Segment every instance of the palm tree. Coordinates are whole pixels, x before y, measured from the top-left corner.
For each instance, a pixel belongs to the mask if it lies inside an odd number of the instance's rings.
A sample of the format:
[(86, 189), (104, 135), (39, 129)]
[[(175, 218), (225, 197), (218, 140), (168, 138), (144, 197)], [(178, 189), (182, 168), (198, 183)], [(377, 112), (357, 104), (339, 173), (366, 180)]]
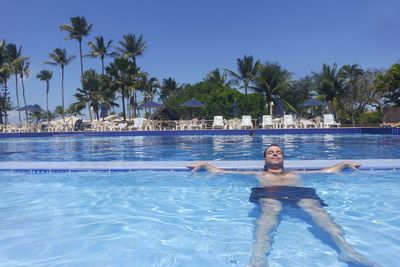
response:
[(337, 64), (335, 63), (331, 68), (328, 64), (323, 64), (321, 73), (314, 73), (314, 77), (317, 82), (317, 89), (324, 97), (326, 102), (332, 102), (343, 90), (343, 80), (341, 78), (337, 69)]
[[(6, 47), (7, 45), (5, 40), (1, 40), (3, 41), (0, 41), (0, 85), (2, 85), (3, 86), (2, 95), (0, 95), (0, 124), (7, 122), (7, 110), (10, 109), (10, 105), (8, 89), (8, 79), (9, 79), (12, 72), (12, 68), (8, 59), (8, 57)], [(3, 118), (3, 113), (4, 115), (4, 121)]]
[(153, 101), (154, 99), (155, 94), (157, 94), (157, 91), (160, 87), (160, 85), (157, 79), (157, 78), (154, 77), (148, 78), (148, 74), (146, 73), (141, 73), (140, 79), (140, 83), (139, 88), (141, 88), (144, 93), (144, 101)]
[(279, 98), (285, 105), (288, 108), (295, 112), (297, 112), (295, 108), (287, 101), (281, 97), (290, 87), (291, 73), (285, 69), (281, 67), (278, 63), (271, 63), (267, 62), (264, 64), (258, 64), (258, 71), (257, 75), (253, 79), (256, 86), (249, 86), (256, 91), (262, 93), (265, 97), (267, 103), (271, 103), (275, 99)]
[(396, 107), (400, 107), (400, 89), (399, 91), (400, 85), (400, 63), (395, 63), (383, 74), (379, 75), (377, 78), (378, 86), (384, 90), (384, 103), (387, 104), (392, 104), (396, 106)]
[(83, 76), (83, 68), (82, 41), (83, 37), (84, 37), (88, 36), (91, 30), (93, 24), (89, 25), (88, 25), (85, 17), (81, 17), (77, 16), (78, 17), (71, 17), (70, 20), (71, 24), (65, 24), (60, 26), (60, 30), (62, 31), (66, 31), (70, 34), (64, 39), (69, 40), (73, 39), (78, 40), (79, 44), (80, 59), (81, 71), (81, 76)]
[[(18, 49), (16, 45), (11, 43), (6, 46), (6, 53), (8, 62), (10, 67), (11, 73), (15, 75), (16, 89), (17, 107), (20, 108), (19, 97), (18, 82), (19, 70), (20, 62), (24, 60), (25, 60), (25, 58), (21, 56), (22, 52), (21, 53), (22, 47), (21, 45)], [(20, 111), (18, 111), (19, 121), (20, 124), (21, 122), (21, 118)]]
[[(52, 53), (49, 54), (49, 56), (52, 61), (46, 61), (45, 64), (55, 65), (56, 66), (60, 66), (61, 70), (62, 77), (61, 82), (62, 99), (62, 103), (61, 107), (63, 112), (65, 111), (64, 98), (64, 69), (68, 64), (72, 62), (72, 61), (75, 57), (74, 55), (69, 57), (66, 50), (67, 49), (55, 48)], [(64, 113), (62, 116), (64, 121)]]
[(167, 79), (163, 79), (163, 81), (160, 92), (160, 100), (164, 101), (170, 96), (183, 87), (172, 78), (170, 77)]
[(227, 80), (227, 72), (225, 71), (221, 73), (221, 72), (218, 68), (214, 70), (206, 75), (203, 79), (204, 82), (208, 82), (209, 83), (218, 85), (222, 86), (226, 86), (226, 85), (230, 86), (236, 83), (235, 82), (234, 80)]
[[(25, 93), (24, 78), (24, 77), (28, 78), (30, 74), (30, 70), (29, 67), (30, 63), (28, 60), (28, 58), (26, 58), (20, 62), (19, 65), (19, 74), (21, 81), (23, 97), (24, 104), (25, 106), (27, 105)], [(25, 118), (27, 122), (27, 111), (25, 111)]]
[(123, 116), (125, 122), (126, 119), (125, 98), (127, 96), (128, 88), (132, 85), (134, 81), (133, 81), (131, 73), (135, 72), (135, 68), (133, 64), (124, 58), (118, 57), (114, 59), (114, 62), (109, 65), (106, 69), (107, 74), (111, 79), (112, 88), (117, 89), (115, 90), (120, 90), (122, 99)]
[(99, 109), (101, 97), (100, 91), (101, 83), (100, 77), (94, 70), (90, 69), (91, 70), (85, 71), (84, 75), (82, 78), (82, 88), (77, 88), (77, 92), (74, 96), (79, 101), (73, 104), (83, 106), (87, 104), (93, 108), (96, 115), (98, 121), (99, 119)]
[(143, 36), (138, 36), (140, 37), (136, 39), (136, 38), (135, 34), (126, 34), (128, 35), (123, 35), (123, 40), (119, 41), (119, 45), (122, 47), (117, 47), (117, 49), (120, 53), (120, 55), (126, 59), (131, 59), (135, 67), (137, 66), (136, 63), (136, 58), (143, 55), (144, 51), (147, 47), (145, 41), (143, 40)]
[(48, 123), (50, 120), (50, 115), (48, 101), (49, 88), (50, 84), (50, 80), (52, 79), (53, 73), (52, 71), (48, 70), (41, 70), (40, 72), (36, 77), (40, 80), (45, 82), (46, 84), (46, 103), (47, 119)]
[[(345, 64), (340, 70), (338, 74), (343, 83), (344, 91), (344, 97), (346, 101), (340, 101), (343, 105), (343, 102), (349, 102), (348, 108), (347, 108), (350, 112), (351, 120), (354, 128), (355, 124), (355, 116), (357, 100), (361, 94), (360, 89), (358, 83), (365, 72), (360, 68), (360, 66), (356, 64), (351, 65)], [(363, 109), (363, 105), (361, 105), (360, 109)]]
[(108, 50), (109, 50), (111, 46), (112, 40), (110, 40), (107, 42), (105, 42), (103, 36), (97, 36), (99, 37), (95, 37), (95, 43), (93, 42), (88, 42), (88, 44), (91, 49), (89, 55), (90, 56), (94, 58), (97, 57), (101, 59), (102, 73), (104, 76), (104, 60), (105, 56), (111, 56), (115, 54), (113, 53), (109, 53)]
[(226, 70), (236, 81), (240, 81), (244, 82), (242, 88), (246, 89), (244, 90), (246, 95), (250, 84), (254, 79), (255, 76), (257, 72), (258, 67), (260, 63), (259, 60), (254, 63), (252, 62), (254, 61), (252, 56), (248, 56), (244, 55), (243, 59), (238, 58), (237, 61), (237, 65), (238, 71), (237, 73), (231, 70), (227, 69)]

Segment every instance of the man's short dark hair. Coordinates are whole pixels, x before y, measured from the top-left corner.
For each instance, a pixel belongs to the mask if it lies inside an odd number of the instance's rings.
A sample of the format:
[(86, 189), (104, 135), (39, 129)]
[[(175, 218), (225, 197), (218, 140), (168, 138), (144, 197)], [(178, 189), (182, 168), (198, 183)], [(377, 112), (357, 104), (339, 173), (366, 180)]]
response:
[(284, 157), (284, 153), (282, 148), (277, 144), (273, 144), (275, 143), (271, 144), (265, 149), (263, 155), (265, 159), (267, 151), (270, 147), (276, 146), (274, 147), (279, 147), (280, 148), (282, 152), (282, 156)]

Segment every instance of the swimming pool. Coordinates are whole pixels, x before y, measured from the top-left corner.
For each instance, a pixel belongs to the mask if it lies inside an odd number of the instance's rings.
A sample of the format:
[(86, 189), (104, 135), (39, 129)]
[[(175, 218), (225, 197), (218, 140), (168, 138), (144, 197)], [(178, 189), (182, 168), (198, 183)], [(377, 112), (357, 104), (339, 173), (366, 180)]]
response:
[(72, 136), (37, 138), (0, 138), (0, 161), (140, 161), (215, 160), (257, 160), (262, 159), (263, 148), (272, 143), (282, 144), (287, 159), (300, 159), (304, 160), (317, 159), (385, 159), (400, 158), (400, 135), (356, 134), (331, 134), (297, 135), (283, 134), (281, 135), (259, 135), (253, 136), (241, 135), (183, 136), (130, 136), (96, 137)]
[[(35, 174), (0, 172), (0, 260), (1, 266), (170, 266), (245, 266), (250, 258), (255, 218), (260, 214), (257, 206), (249, 202), (250, 189), (258, 184), (253, 176), (239, 175), (214, 175), (207, 173), (138, 171), (130, 173), (55, 173)], [(370, 259), (388, 267), (399, 267), (398, 253), (400, 246), (400, 222), (398, 212), (400, 201), (398, 194), (400, 171), (386, 171), (347, 172), (333, 175), (303, 175), (304, 185), (316, 188), (318, 193), (327, 204), (326, 210), (342, 227), (348, 242)], [(286, 207), (282, 215), (280, 224), (274, 236), (273, 251), (269, 256), (270, 266), (310, 266), (350, 266), (337, 260), (337, 253), (327, 237), (313, 225), (307, 217), (294, 207)]]

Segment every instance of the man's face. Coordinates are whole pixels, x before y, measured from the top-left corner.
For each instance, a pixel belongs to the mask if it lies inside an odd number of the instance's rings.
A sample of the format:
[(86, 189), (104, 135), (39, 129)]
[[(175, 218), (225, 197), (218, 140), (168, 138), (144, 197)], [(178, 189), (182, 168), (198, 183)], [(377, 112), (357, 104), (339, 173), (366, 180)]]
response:
[(284, 157), (281, 148), (277, 146), (272, 146), (267, 149), (265, 159), (266, 164), (270, 166), (274, 166), (278, 167), (279, 166), (283, 166)]

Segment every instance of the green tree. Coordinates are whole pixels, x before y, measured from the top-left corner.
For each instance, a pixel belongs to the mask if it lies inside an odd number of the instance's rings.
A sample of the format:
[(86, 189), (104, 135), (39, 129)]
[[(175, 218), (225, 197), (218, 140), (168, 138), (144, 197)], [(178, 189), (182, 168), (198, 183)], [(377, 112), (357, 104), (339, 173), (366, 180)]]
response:
[(129, 86), (133, 85), (133, 81), (131, 73), (135, 72), (135, 68), (133, 64), (124, 58), (118, 57), (115, 58), (113, 63), (106, 67), (106, 72), (110, 79), (113, 88), (117, 90), (121, 93), (123, 114), (124, 122), (126, 119), (126, 114), (125, 99), (127, 95)]
[(60, 66), (61, 70), (61, 78), (62, 76), (61, 83), (61, 88), (62, 104), (61, 106), (63, 110), (63, 112), (58, 114), (61, 114), (64, 120), (64, 107), (65, 109), (64, 100), (64, 72), (65, 66), (66, 66), (71, 63), (75, 56), (68, 56), (66, 49), (56, 48), (49, 55), (49, 56), (52, 61), (46, 61), (45, 64), (55, 65), (56, 66)]
[[(19, 69), (21, 61), (25, 60), (25, 57), (22, 56), (22, 47), (21, 45), (18, 49), (16, 45), (11, 43), (6, 45), (6, 57), (8, 61), (8, 64), (10, 68), (12, 74), (14, 74), (15, 78), (15, 86), (16, 93), (17, 107), (20, 108), (19, 95), (18, 81), (19, 73)], [(21, 122), (21, 118), (20, 111), (18, 111), (19, 121), (20, 124)]]
[(217, 68), (206, 75), (203, 79), (203, 81), (211, 84), (227, 86), (237, 85), (237, 83), (233, 80), (228, 80), (227, 76), (227, 72), (225, 71), (221, 73), (221, 71)]
[(82, 88), (77, 88), (77, 93), (74, 95), (78, 102), (74, 104), (86, 106), (84, 104), (89, 104), (93, 109), (96, 114), (97, 120), (99, 120), (99, 112), (100, 102), (102, 98), (101, 95), (101, 81), (100, 77), (94, 70), (90, 69), (90, 70), (84, 72), (84, 75), (82, 79)]
[(76, 17), (71, 17), (70, 20), (71, 24), (65, 24), (60, 26), (60, 30), (68, 32), (68, 36), (64, 39), (69, 40), (74, 39), (78, 41), (79, 45), (80, 58), (81, 72), (81, 76), (83, 76), (83, 62), (82, 43), (82, 39), (87, 36), (88, 36), (92, 28), (92, 24), (88, 26), (88, 24), (85, 17), (82, 17), (78, 16)]
[(38, 79), (45, 82), (46, 84), (46, 108), (47, 120), (49, 123), (50, 119), (50, 114), (49, 109), (48, 98), (50, 86), (50, 80), (51, 80), (53, 76), (53, 72), (49, 70), (41, 70), (37, 76), (36, 75), (37, 79)]
[(143, 38), (143, 36), (139, 36), (137, 39), (135, 34), (126, 34), (128, 35), (123, 35), (123, 39), (122, 40), (118, 42), (121, 47), (117, 47), (117, 50), (122, 57), (126, 59), (131, 59), (135, 68), (136, 66), (137, 68), (136, 59), (138, 56), (142, 56), (144, 52), (147, 47), (145, 42)]
[(160, 90), (160, 99), (161, 101), (165, 101), (167, 98), (174, 94), (184, 86), (176, 82), (176, 80), (170, 77), (168, 78), (163, 80)]
[(400, 107), (400, 63), (395, 63), (388, 69), (384, 75), (380, 77), (380, 86), (384, 88), (386, 92), (384, 95), (384, 103), (387, 104), (391, 104), (395, 106)]
[(324, 98), (325, 102), (330, 104), (333, 112), (336, 114), (335, 110), (335, 106), (337, 106), (338, 96), (340, 96), (344, 89), (343, 80), (339, 73), (337, 69), (337, 65), (335, 64), (331, 67), (324, 63), (322, 69), (320, 73), (315, 73), (313, 75), (317, 85), (317, 90)]
[(244, 55), (243, 59), (239, 58), (237, 58), (237, 72), (227, 69), (226, 70), (237, 82), (242, 81), (243, 85), (243, 86), (240, 87), (245, 89), (245, 94), (247, 94), (248, 90), (248, 89), (256, 74), (260, 63), (259, 60), (254, 63), (254, 60), (252, 56), (248, 56)]
[(255, 86), (250, 87), (255, 91), (260, 93), (264, 95), (266, 103), (270, 103), (274, 100), (278, 98), (284, 103), (287, 108), (297, 113), (297, 111), (287, 100), (282, 98), (285, 92), (287, 92), (290, 87), (291, 76), (290, 72), (283, 68), (277, 63), (271, 63), (267, 62), (264, 64), (259, 64), (257, 74), (254, 79)]
[(107, 42), (105, 42), (103, 36), (97, 36), (99, 37), (95, 37), (95, 42), (88, 42), (88, 44), (90, 48), (89, 56), (94, 58), (97, 57), (101, 59), (102, 74), (104, 75), (104, 58), (107, 56), (111, 56), (115, 54), (110, 52), (109, 51), (112, 43), (112, 39)]
[[(355, 127), (355, 119), (358, 113), (362, 112), (368, 100), (363, 93), (366, 89), (361, 82), (364, 72), (358, 64), (348, 65), (349, 64), (342, 66), (339, 72), (339, 75), (342, 80), (343, 88), (342, 94), (338, 96), (340, 101), (339, 102), (340, 109), (343, 113), (344, 117), (350, 117), (352, 123)], [(363, 98), (367, 101), (363, 101), (362, 97)]]
[[(24, 104), (26, 107), (27, 103), (26, 100), (25, 89), (24, 78), (28, 78), (30, 74), (30, 69), (29, 67), (30, 63), (28, 60), (28, 58), (24, 58), (19, 64), (19, 67), (18, 65), (20, 80), (21, 80), (22, 90)], [(26, 122), (28, 119), (28, 114), (26, 110), (25, 112), (25, 116)]]
[(312, 92), (316, 90), (314, 81), (310, 76), (306, 76), (306, 77), (290, 82), (288, 88), (280, 93), (280, 98), (285, 100), (290, 103), (291, 103), (294, 108), (299, 111), (300, 109), (303, 113), (306, 110), (312, 112), (310, 115), (316, 115), (312, 113), (321, 112), (321, 107), (303, 107), (302, 104), (312, 97)]
[[(0, 84), (2, 88), (0, 95), (0, 124), (8, 122), (7, 121), (7, 111), (12, 109), (11, 108), (11, 103), (9, 94), (8, 89), (8, 81), (11, 75), (12, 71), (12, 67), (8, 59), (7, 51), (6, 48), (7, 44), (5, 40), (1, 40), (3, 41), (0, 41)], [(3, 121), (3, 117), (4, 115), (4, 119)]]
[(157, 79), (157, 78), (154, 77), (148, 78), (148, 74), (146, 73), (141, 73), (139, 83), (140, 81), (139, 87), (142, 90), (143, 94), (144, 102), (149, 101), (154, 101), (154, 97), (157, 93), (159, 88), (160, 88), (160, 85)]

